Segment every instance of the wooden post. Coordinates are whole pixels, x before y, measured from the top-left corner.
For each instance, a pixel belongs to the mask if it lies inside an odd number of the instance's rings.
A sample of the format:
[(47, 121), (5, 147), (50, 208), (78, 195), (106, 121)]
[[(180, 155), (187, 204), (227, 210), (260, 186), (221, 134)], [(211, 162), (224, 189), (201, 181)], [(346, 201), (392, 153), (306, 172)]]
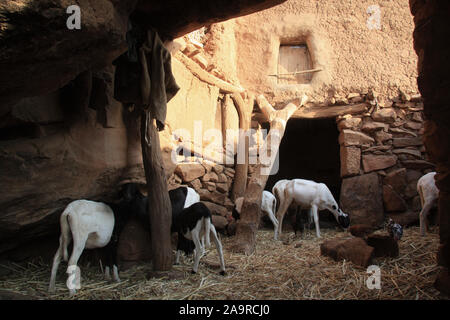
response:
[(168, 193), (164, 167), (161, 155), (159, 137), (156, 126), (155, 120), (147, 120), (146, 110), (141, 113), (141, 141), (143, 162), (147, 182), (148, 198), (148, 210), (150, 218), (151, 234), (151, 241), (153, 256), (152, 258), (154, 271), (167, 271), (172, 269), (172, 258), (171, 235), (170, 229), (171, 227), (171, 203)]
[[(240, 94), (234, 94), (230, 97), (232, 98), (238, 114), (239, 120), (239, 131), (238, 152), (238, 156), (237, 158), (238, 162), (235, 166), (235, 173), (233, 185), (231, 195), (231, 199), (234, 201), (236, 198), (244, 196), (246, 188), (248, 170), (249, 160), (249, 137), (250, 119), (248, 108), (245, 103)], [(243, 160), (239, 156), (239, 151), (243, 149), (244, 151)]]
[[(265, 153), (269, 160), (261, 164), (261, 158), (249, 180), (241, 212), (241, 218), (237, 224), (235, 245), (232, 249), (233, 251), (248, 254), (254, 253), (256, 240), (256, 232), (258, 228), (260, 217), (260, 208), (262, 193), (264, 189), (278, 151), (281, 140), (284, 134), (287, 122), (298, 108), (295, 104), (289, 103), (283, 109), (276, 111), (261, 94), (256, 99), (263, 113), (271, 122), (270, 126), (271, 128), (264, 142), (260, 156)], [(304, 96), (301, 102), (301, 105), (305, 104), (308, 97)]]

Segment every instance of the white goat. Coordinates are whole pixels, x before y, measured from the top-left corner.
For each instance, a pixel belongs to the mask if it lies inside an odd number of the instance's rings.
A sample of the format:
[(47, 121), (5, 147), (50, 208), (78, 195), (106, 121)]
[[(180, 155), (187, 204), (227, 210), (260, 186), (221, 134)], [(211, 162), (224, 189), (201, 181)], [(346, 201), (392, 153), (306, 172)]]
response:
[[(276, 208), (276, 199), (273, 194), (268, 191), (264, 190), (262, 194), (261, 207), (261, 211), (266, 214), (267, 214), (271, 221), (274, 226), (274, 231), (276, 232), (278, 225), (278, 221), (275, 216)], [(233, 210), (233, 216), (236, 220), (240, 218), (240, 214), (242, 209), (242, 206), (244, 201), (244, 197), (240, 197), (235, 200), (235, 207)]]
[(326, 185), (322, 183), (317, 183), (313, 181), (301, 179), (293, 179), (293, 180), (277, 183), (274, 187), (277, 196), (280, 202), (279, 208), (276, 215), (279, 223), (277, 231), (275, 235), (275, 239), (278, 239), (278, 235), (281, 234), (282, 221), (289, 206), (294, 203), (304, 209), (310, 209), (312, 215), (314, 219), (317, 237), (320, 238), (320, 232), (318, 211), (327, 209), (333, 214), (338, 222), (342, 227), (347, 228), (349, 224), (349, 219), (348, 215), (342, 212), (330, 191)]
[(435, 176), (436, 172), (431, 172), (426, 174), (419, 179), (417, 183), (417, 190), (419, 194), (422, 208), (420, 212), (420, 231), (422, 236), (426, 235), (425, 234), (425, 229), (428, 229), (427, 217), (429, 213), (433, 207), (437, 206), (437, 203), (439, 195), (439, 191), (435, 184)]
[[(62, 257), (66, 262), (68, 259), (68, 266), (67, 273), (73, 277), (76, 270), (78, 270), (77, 263), (84, 249), (101, 248), (107, 246), (111, 239), (114, 227), (115, 221), (113, 210), (107, 205), (103, 203), (86, 200), (77, 200), (70, 203), (65, 209), (60, 217), (61, 234), (59, 240), (60, 245), (54, 257), (49, 287), (49, 292), (54, 292), (56, 275), (59, 264)], [(113, 280), (120, 281), (116, 264), (113, 264)], [(73, 238), (73, 249), (69, 260), (68, 258), (68, 246)], [(69, 287), (71, 297), (76, 293), (76, 289)], [(109, 278), (109, 267), (106, 268), (106, 277)], [(81, 276), (78, 273), (77, 277)]]
[[(280, 203), (280, 197), (279, 195), (284, 192), (284, 189), (286, 184), (292, 180), (284, 179), (283, 179), (276, 182), (272, 189), (272, 192), (275, 197), (279, 205)], [(291, 202), (290, 209), (292, 209), (296, 214), (296, 218), (299, 218), (298, 214), (300, 209), (298, 205), (293, 202), (292, 204)], [(313, 211), (309, 210), (308, 215), (308, 223), (310, 226), (313, 220), (312, 212)], [(294, 230), (296, 233), (297, 229), (297, 226), (298, 225), (294, 226)], [(276, 212), (276, 209), (273, 211)]]

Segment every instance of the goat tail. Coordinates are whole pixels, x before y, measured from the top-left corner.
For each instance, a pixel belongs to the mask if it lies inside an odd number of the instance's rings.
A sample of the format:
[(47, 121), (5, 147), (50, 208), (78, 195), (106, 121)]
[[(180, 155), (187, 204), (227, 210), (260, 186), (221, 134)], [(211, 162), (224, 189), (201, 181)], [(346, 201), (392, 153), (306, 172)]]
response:
[(275, 198), (274, 209), (274, 214), (276, 214), (278, 207), (277, 209), (277, 205), (281, 205), (282, 199), (280, 194), (279, 193), (279, 189), (274, 187), (272, 190), (272, 194), (273, 194)]
[(63, 253), (63, 259), (64, 261), (68, 261), (68, 246), (70, 242), (71, 236), (71, 230), (70, 225), (69, 216), (68, 212), (64, 211), (60, 218), (61, 236), (61, 242)]
[(421, 204), (421, 208), (423, 208), (424, 204), (425, 200), (424, 202), (424, 197), (422, 187), (422, 185), (418, 185), (417, 189), (418, 191)]
[(211, 228), (212, 218), (210, 217), (205, 217), (204, 219), (205, 225), (205, 245), (206, 247), (210, 247), (211, 243), (210, 242), (210, 236)]

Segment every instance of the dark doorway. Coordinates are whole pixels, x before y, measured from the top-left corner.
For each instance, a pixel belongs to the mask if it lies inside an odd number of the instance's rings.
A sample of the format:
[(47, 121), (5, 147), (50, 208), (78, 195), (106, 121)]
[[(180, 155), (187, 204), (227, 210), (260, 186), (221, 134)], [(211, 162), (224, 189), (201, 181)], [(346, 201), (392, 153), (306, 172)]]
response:
[[(286, 130), (279, 149), (279, 168), (278, 173), (269, 177), (265, 189), (271, 191), (274, 184), (281, 179), (293, 179), (298, 178), (312, 180), (316, 182), (321, 182), (326, 184), (339, 204), (339, 199), (341, 186), (340, 167), (340, 148), (338, 140), (339, 132), (334, 118), (328, 118), (326, 119), (290, 119), (287, 124)], [(324, 222), (330, 218), (335, 221), (332, 215), (328, 211), (320, 212), (320, 220)]]

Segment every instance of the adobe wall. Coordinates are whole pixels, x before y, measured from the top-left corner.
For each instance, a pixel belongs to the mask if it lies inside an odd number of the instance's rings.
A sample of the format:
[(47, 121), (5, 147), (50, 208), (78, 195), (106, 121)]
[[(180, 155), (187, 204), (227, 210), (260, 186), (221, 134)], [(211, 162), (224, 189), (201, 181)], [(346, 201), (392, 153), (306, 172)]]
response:
[[(237, 53), (237, 75), (243, 87), (256, 92), (266, 94), (274, 104), (306, 93), (312, 101), (327, 102), (344, 98), (351, 92), (367, 93), (369, 87), (379, 93), (380, 101), (397, 96), (399, 88), (407, 93), (414, 93), (418, 91), (416, 83), (417, 73), (417, 57), (413, 49), (413, 19), (406, 1), (376, 1), (380, 9), (380, 30), (367, 28), (367, 9), (374, 2), (345, 0), (341, 1), (289, 0), (283, 4), (267, 10), (233, 20)], [(310, 85), (299, 85), (283, 86), (277, 85), (276, 77), (267, 76), (277, 73), (278, 53), (280, 42), (295, 40), (305, 41), (315, 62), (313, 68), (323, 68), (323, 71), (315, 73)]]

